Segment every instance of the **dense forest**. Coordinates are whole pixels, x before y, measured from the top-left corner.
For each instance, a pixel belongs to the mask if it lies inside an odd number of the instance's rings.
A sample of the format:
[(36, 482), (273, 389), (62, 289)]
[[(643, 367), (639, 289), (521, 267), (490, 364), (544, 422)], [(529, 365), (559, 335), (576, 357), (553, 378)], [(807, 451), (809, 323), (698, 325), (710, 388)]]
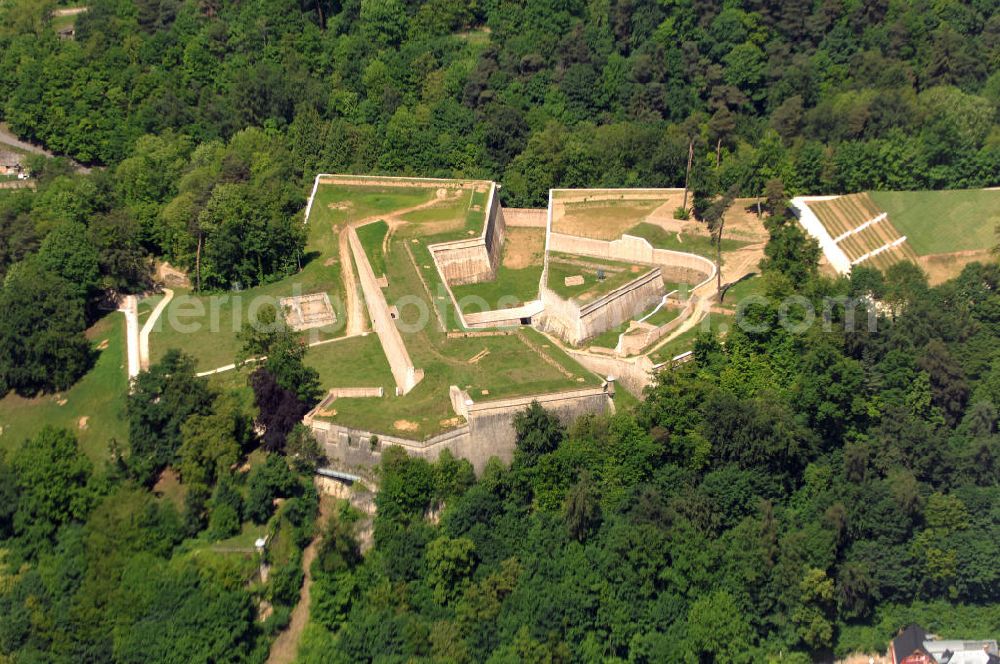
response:
[(994, 185), (1000, 168), (1000, 142), (996, 114), (1000, 99), (1000, 13), (990, 1), (805, 0), (733, 2), (628, 0), (488, 2), (372, 0), (95, 0), (77, 21), (74, 40), (59, 40), (45, 17), (55, 0), (10, 0), (0, 30), (0, 112), (15, 132), (86, 163), (113, 165), (133, 156), (143, 136), (175, 132), (195, 144), (227, 140), (249, 125), (284, 137), (298, 175), (323, 171), (478, 176), (501, 180), (507, 204), (538, 204), (551, 186), (681, 185), (691, 138), (701, 165), (725, 164), (719, 179), (752, 194), (769, 177), (780, 176), (794, 193), (839, 193), (871, 188), (911, 189)]
[[(368, 0), (95, 0), (76, 18), (73, 39), (59, 39), (50, 16), (56, 0), (0, 2), (0, 118), (12, 131), (65, 157), (27, 159), (37, 189), (0, 192), (0, 392), (31, 396), (69, 388), (94, 365), (94, 352), (84, 334), (112, 295), (146, 290), (153, 257), (183, 268), (200, 291), (227, 291), (271, 282), (299, 271), (304, 243), (301, 210), (316, 171), (483, 177), (499, 180), (507, 205), (540, 205), (552, 186), (682, 186), (693, 145), (692, 186), (704, 207), (719, 194), (768, 195), (770, 241), (760, 271), (770, 303), (755, 303), (726, 337), (700, 335), (691, 363), (663, 371), (638, 406), (564, 426), (538, 406), (518, 416), (515, 460), (474, 477), (470, 464), (445, 455), (434, 464), (385, 451), (370, 543), (364, 517), (343, 503), (317, 532), (318, 496), (310, 477), (321, 456), (314, 439), (297, 423), (318, 398), (318, 375), (302, 363), (304, 348), (288, 329), (243, 330), (241, 357), (268, 356), (245, 372), (248, 387), (231, 393), (195, 376), (192, 358), (173, 351), (138, 376), (124, 402), (128, 439), (107, 441), (107, 460), (97, 464), (83, 453), (73, 432), (51, 428), (0, 450), (0, 662), (262, 662), (298, 598), (304, 547), (321, 533), (301, 661), (807, 662), (883, 648), (898, 628), (913, 620), (946, 636), (979, 638), (1000, 633), (1000, 415), (1000, 264), (970, 265), (958, 278), (933, 288), (912, 264), (827, 280), (817, 270), (818, 251), (783, 214), (778, 194), (1000, 185), (1000, 11), (990, 0), (730, 2), (631, 0), (489, 2)], [(827, 299), (860, 303), (852, 326), (843, 306), (797, 331), (779, 324), (779, 301), (792, 295), (822, 311)], [(254, 538), (266, 534), (268, 575), (258, 575)]]
[[(903, 263), (884, 275), (861, 268), (838, 282), (809, 277), (794, 289), (818, 308), (823, 297), (876, 298), (885, 305), (872, 331), (859, 310), (859, 325), (845, 325), (844, 309), (834, 310), (827, 330), (820, 323), (793, 332), (781, 327), (775, 304), (755, 304), (722, 344), (710, 333), (699, 338), (692, 364), (663, 372), (635, 412), (583, 417), (566, 429), (537, 405), (517, 417), (518, 448), (512, 466), (492, 465), (474, 485), (450, 468), (400, 456), (384, 457), (372, 552), (360, 557), (349, 511), (327, 528), (312, 593), (313, 624), (306, 636), (304, 661), (455, 661), (806, 662), (883, 649), (898, 628), (916, 620), (948, 635), (994, 635), (1000, 627), (1000, 556), (1000, 509), (998, 403), (1000, 396), (1000, 265), (972, 265), (955, 281), (930, 289), (918, 271)], [(795, 279), (776, 256), (764, 269), (771, 296), (786, 294)]]

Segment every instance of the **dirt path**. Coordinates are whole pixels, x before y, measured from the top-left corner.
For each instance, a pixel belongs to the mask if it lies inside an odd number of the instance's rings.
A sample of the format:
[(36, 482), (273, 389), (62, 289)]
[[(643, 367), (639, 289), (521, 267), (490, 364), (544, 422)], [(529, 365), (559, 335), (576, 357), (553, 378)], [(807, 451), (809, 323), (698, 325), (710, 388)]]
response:
[(332, 505), (331, 501), (323, 500), (321, 495), (317, 520), (318, 533), (304, 551), (302, 561), (304, 576), (299, 599), (291, 614), (288, 626), (280, 633), (271, 646), (267, 664), (289, 664), (296, 659), (301, 635), (309, 620), (312, 578), (311, 570), (312, 564), (316, 557), (322, 540), (321, 534), (329, 516), (329, 512)]
[[(387, 256), (388, 238), (395, 228), (406, 223), (401, 217), (407, 214), (437, 205), (448, 198), (448, 190), (443, 188), (438, 190), (438, 195), (431, 200), (411, 207), (397, 210), (387, 215), (375, 215), (351, 222), (339, 228), (338, 245), (347, 302), (345, 308), (348, 317), (345, 335), (352, 336), (363, 333), (367, 329), (363, 300), (358, 294), (358, 285), (351, 261), (351, 252), (347, 234), (343, 232), (349, 227), (357, 227), (381, 220), (389, 226), (384, 243), (384, 252)], [(460, 193), (462, 189), (455, 190)]]
[[(48, 151), (42, 147), (26, 141), (22, 140), (10, 131), (6, 123), (0, 123), (0, 144), (4, 144), (26, 152), (42, 155), (52, 158), (58, 156), (53, 153)], [(90, 173), (90, 169), (70, 159), (70, 161), (78, 172), (85, 174)]]
[(339, 254), (341, 263), (341, 272), (344, 283), (346, 300), (345, 309), (347, 315), (346, 336), (353, 336), (364, 333), (366, 326), (362, 302), (358, 294), (358, 285), (352, 262), (351, 253), (347, 234), (341, 230), (338, 239)]

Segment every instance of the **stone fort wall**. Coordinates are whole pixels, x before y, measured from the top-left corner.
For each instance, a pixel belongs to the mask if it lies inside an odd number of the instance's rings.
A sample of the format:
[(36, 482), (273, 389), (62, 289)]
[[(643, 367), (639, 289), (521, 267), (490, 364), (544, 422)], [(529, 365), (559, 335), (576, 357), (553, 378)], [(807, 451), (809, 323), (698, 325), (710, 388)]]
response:
[(662, 299), (664, 288), (661, 267), (655, 267), (644, 274), (590, 303), (582, 305), (563, 298), (543, 284), (541, 291), (544, 310), (538, 322), (541, 329), (559, 336), (571, 344), (577, 345), (632, 318), (653, 306)]
[(704, 283), (714, 277), (716, 266), (711, 260), (694, 254), (654, 248), (646, 239), (625, 234), (618, 240), (606, 241), (553, 232), (548, 237), (547, 250), (594, 257), (623, 262), (633, 262), (657, 265), (661, 267), (664, 279), (671, 281), (683, 281), (693, 283)]
[(415, 368), (393, 319), (389, 312), (389, 307), (361, 244), (354, 226), (344, 230), (348, 235), (348, 239), (355, 262), (362, 290), (373, 328), (377, 334), (390, 366), (396, 385), (397, 393), (406, 394), (423, 378), (423, 370)]
[(501, 258), (505, 229), (504, 213), (499, 200), (496, 184), (492, 182), (487, 198), (484, 227), (479, 237), (458, 240), (430, 245), (428, 248), (446, 285), (456, 285), (482, 282), (494, 279)]
[[(445, 448), (456, 456), (470, 461), (479, 474), (492, 456), (507, 464), (512, 460), (515, 447), (514, 415), (524, 409), (533, 401), (537, 401), (566, 424), (583, 414), (613, 412), (613, 389), (607, 385), (603, 386), (513, 398), (471, 403), (464, 402), (458, 406), (468, 413), (466, 425), (424, 440), (417, 440), (395, 435), (389, 435), (318, 420), (307, 422), (333, 465), (372, 466), (380, 463), (382, 450), (391, 445), (402, 447), (410, 455), (435, 460)], [(453, 406), (456, 398), (452, 393)]]

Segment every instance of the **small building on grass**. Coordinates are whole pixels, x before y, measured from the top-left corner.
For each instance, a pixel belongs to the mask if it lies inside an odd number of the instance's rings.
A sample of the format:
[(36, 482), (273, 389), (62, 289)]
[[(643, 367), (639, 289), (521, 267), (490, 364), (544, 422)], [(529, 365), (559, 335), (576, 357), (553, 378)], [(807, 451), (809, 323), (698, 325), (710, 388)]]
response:
[(0, 150), (0, 176), (15, 176), (19, 179), (24, 179), (28, 177), (28, 172), (23, 162), (24, 157), (20, 154), (9, 150)]

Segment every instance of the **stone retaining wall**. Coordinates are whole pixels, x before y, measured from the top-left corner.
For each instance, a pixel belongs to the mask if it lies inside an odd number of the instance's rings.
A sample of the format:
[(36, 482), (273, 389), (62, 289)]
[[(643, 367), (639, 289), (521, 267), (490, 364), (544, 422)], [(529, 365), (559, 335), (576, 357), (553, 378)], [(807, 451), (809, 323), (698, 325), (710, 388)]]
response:
[(547, 209), (517, 208), (510, 208), (508, 207), (504, 209), (504, 218), (506, 226), (511, 227), (546, 228), (547, 222)]
[(390, 315), (388, 304), (375, 276), (354, 227), (349, 227), (344, 230), (348, 235), (348, 239), (354, 258), (367, 309), (372, 322), (372, 326), (378, 336), (396, 383), (397, 393), (406, 394), (423, 378), (423, 370), (415, 368), (393, 319)]
[(544, 330), (555, 334), (571, 344), (577, 345), (632, 318), (653, 306), (663, 298), (664, 288), (661, 268), (657, 267), (588, 304), (580, 305), (573, 301), (564, 299), (546, 286), (541, 287), (544, 310), (539, 319), (539, 326)]
[(495, 183), (492, 183), (487, 198), (487, 205), (483, 230), (478, 237), (439, 243), (428, 246), (443, 280), (448, 286), (475, 283), (494, 279), (501, 256), (505, 229), (504, 213), (500, 204)]
[(381, 387), (355, 387), (333, 388), (328, 391), (328, 395), (333, 398), (380, 398), (384, 396), (384, 389)]
[(567, 349), (567, 353), (575, 360), (589, 370), (608, 378), (612, 378), (623, 388), (638, 398), (642, 398), (644, 389), (652, 383), (654, 366), (653, 362), (646, 355), (633, 358), (624, 358), (611, 355), (600, 355), (580, 350)]
[(695, 300), (691, 298), (677, 317), (658, 327), (650, 326), (644, 332), (632, 334), (625, 333), (620, 339), (618, 352), (624, 356), (637, 354), (676, 329), (691, 315), (694, 309)]
[(551, 251), (588, 256), (623, 262), (634, 262), (658, 265), (663, 269), (664, 278), (670, 281), (686, 281), (700, 284), (706, 282), (715, 276), (716, 265), (709, 259), (690, 253), (654, 248), (646, 239), (625, 234), (620, 239), (612, 241), (605, 241), (552, 232), (549, 236), (547, 249)]
[(396, 435), (387, 435), (314, 419), (309, 424), (328, 457), (334, 464), (352, 466), (371, 466), (380, 462), (382, 450), (388, 445), (399, 445), (411, 455), (435, 460), (444, 449), (450, 450), (455, 456), (469, 460), (479, 474), (492, 456), (507, 464), (512, 460), (515, 447), (514, 416), (535, 400), (566, 424), (583, 414), (613, 412), (612, 391), (605, 386), (467, 404), (462, 392), (456, 389), (452, 394), (453, 405), (456, 399), (462, 399), (461, 408), (467, 412), (468, 424), (422, 441), (415, 440)]

